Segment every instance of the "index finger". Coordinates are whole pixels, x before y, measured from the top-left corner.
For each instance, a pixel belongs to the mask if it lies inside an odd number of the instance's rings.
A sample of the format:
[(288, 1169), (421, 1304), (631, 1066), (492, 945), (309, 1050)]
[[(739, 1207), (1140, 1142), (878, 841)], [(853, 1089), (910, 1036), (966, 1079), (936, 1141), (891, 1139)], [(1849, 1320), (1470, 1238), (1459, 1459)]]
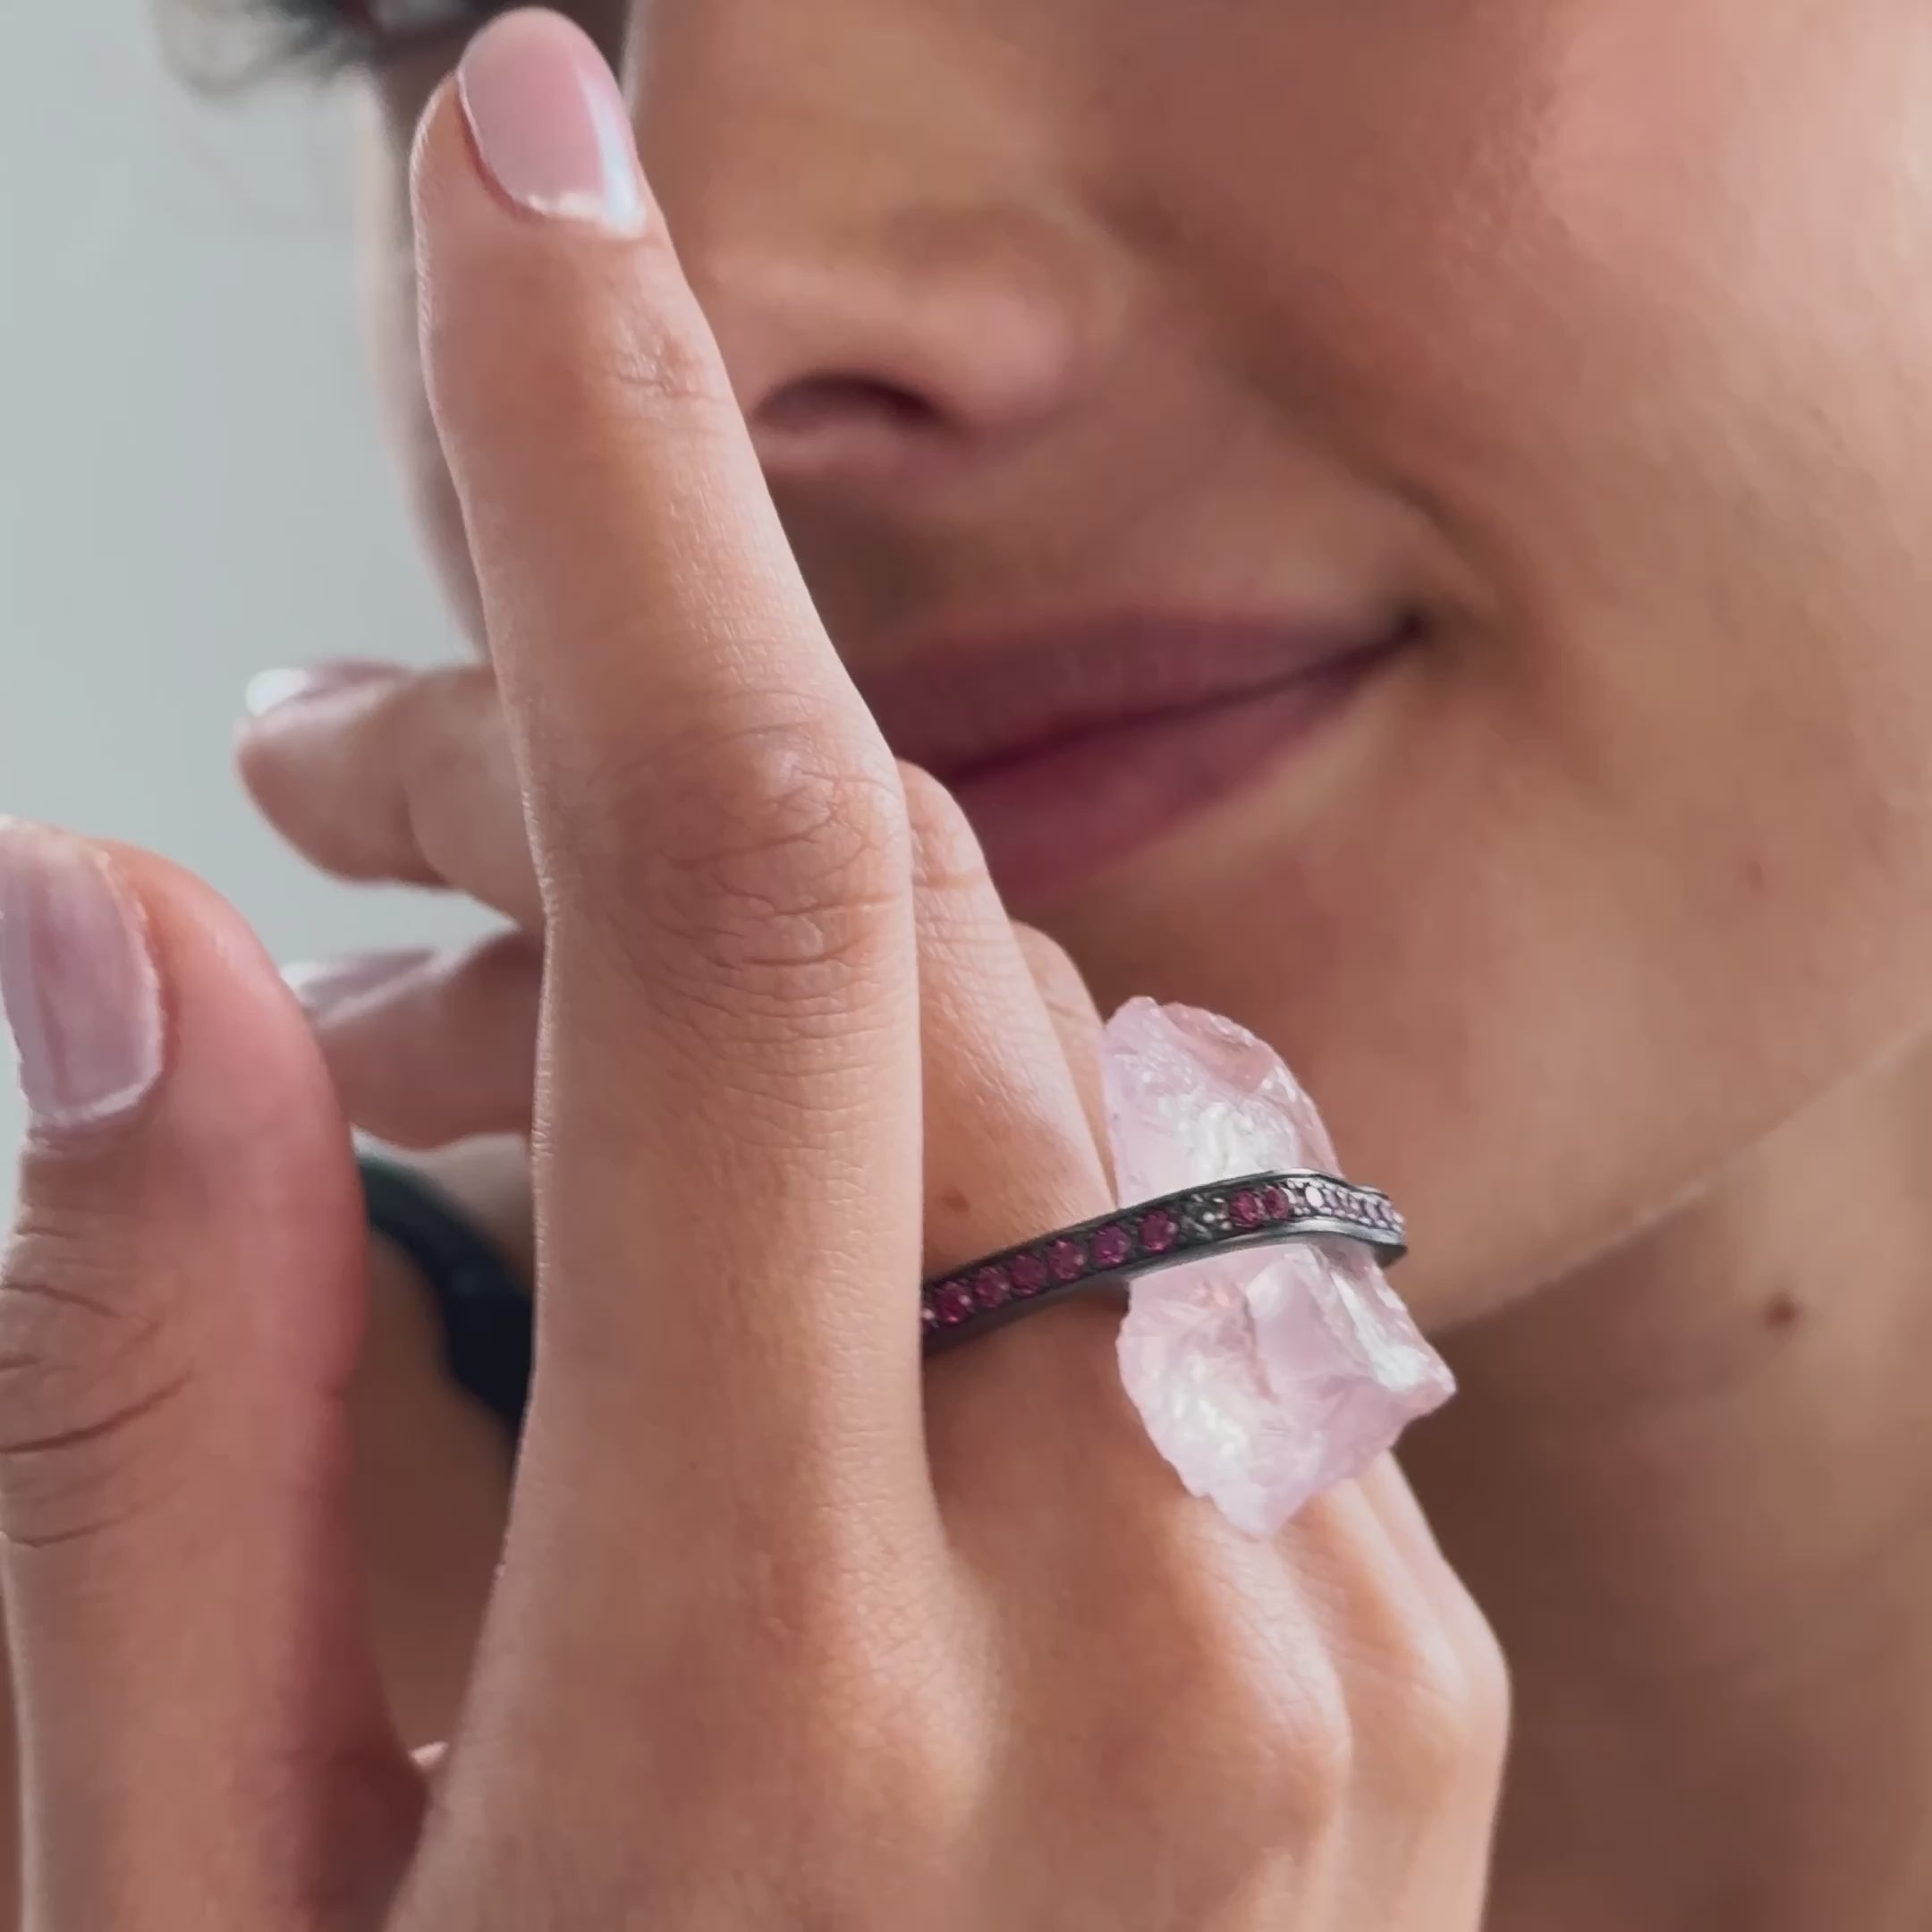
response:
[(504, 15), (471, 43), (458, 80), (428, 110), (414, 171), (428, 392), (463, 508), (530, 817), (550, 934), (539, 1123), (539, 1235), (544, 1278), (531, 1448), (619, 1464), (664, 1536), (690, 1532), (684, 1509), (795, 1509), (801, 1480), (838, 1489), (878, 1479), (880, 1437), (897, 1438), (892, 1466), (917, 1470), (919, 1119), (916, 961), (905, 809), (895, 766), (824, 634), (788, 550), (716, 347), (641, 181), (623, 99), (590, 40), (553, 14)]

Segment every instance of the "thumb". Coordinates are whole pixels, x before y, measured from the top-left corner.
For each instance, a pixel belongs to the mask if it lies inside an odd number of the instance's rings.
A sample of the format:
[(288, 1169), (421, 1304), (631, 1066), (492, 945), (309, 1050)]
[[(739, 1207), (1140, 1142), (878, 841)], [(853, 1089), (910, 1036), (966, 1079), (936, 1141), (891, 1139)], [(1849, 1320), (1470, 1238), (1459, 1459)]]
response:
[(26, 1816), (29, 1924), (309, 1927), (360, 1877), (373, 1885), (398, 1866), (416, 1822), (421, 1783), (391, 1730), (353, 1587), (344, 1396), (360, 1343), (367, 1261), (350, 1139), (297, 1005), (238, 918), (197, 883), (153, 859), (17, 824), (0, 825), (0, 980), (31, 1117), (14, 1233), (0, 1277), (0, 1563), (17, 1690)]

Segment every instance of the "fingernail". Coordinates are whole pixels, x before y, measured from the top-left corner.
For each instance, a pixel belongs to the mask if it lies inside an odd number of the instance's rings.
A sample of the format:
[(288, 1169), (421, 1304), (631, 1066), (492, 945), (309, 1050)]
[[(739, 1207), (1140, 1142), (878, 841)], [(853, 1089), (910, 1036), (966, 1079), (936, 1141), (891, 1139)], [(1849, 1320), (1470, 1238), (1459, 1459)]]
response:
[(373, 661), (344, 660), (306, 666), (273, 669), (258, 674), (247, 684), (244, 699), (248, 716), (259, 719), (286, 705), (370, 683), (388, 681), (401, 674), (395, 666)]
[(587, 224), (619, 234), (636, 234), (646, 224), (646, 204), (629, 110), (606, 61), (588, 35), (572, 22), (546, 10), (528, 9), (503, 15), (470, 41), (458, 69), (459, 97), (482, 165), (505, 196), (531, 213)]
[(80, 838), (16, 821), (0, 821), (0, 998), (16, 1045), (21, 1085), (37, 1128), (64, 1131), (103, 1124), (133, 1111), (154, 1088), (163, 1072), (164, 1030), (160, 987), (141, 907), (105, 854)]
[(295, 963), (283, 968), (283, 979), (311, 1017), (319, 1019), (354, 1000), (380, 989), (419, 968), (434, 955), (426, 949), (414, 949), (361, 953), (326, 962)]

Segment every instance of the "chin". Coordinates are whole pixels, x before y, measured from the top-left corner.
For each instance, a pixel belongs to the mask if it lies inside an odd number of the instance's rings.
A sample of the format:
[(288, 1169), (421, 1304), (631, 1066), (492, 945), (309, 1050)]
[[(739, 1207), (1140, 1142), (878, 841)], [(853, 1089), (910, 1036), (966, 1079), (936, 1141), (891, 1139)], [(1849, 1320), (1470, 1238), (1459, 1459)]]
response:
[(1415, 849), (1413, 828), (1451, 822), (1453, 808), (1388, 817), (1357, 801), (1335, 864), (1310, 860), (1315, 843), (1249, 818), (1115, 876), (1038, 917), (1080, 965), (1104, 1012), (1140, 992), (1224, 1012), (1276, 1046), (1317, 1100), (1352, 1179), (1387, 1189), (1409, 1221), (1411, 1247), (1396, 1283), (1424, 1326), (1438, 1333), (1479, 1321), (1602, 1268), (1644, 1234), (1809, 1161), (1844, 1157), (1835, 1111), (1848, 1094), (1865, 1106), (1874, 1086), (1920, 1079), (1932, 1011), (1932, 918), (1894, 889), (1782, 900), (1754, 886), (1732, 904), (1699, 907), (1674, 875), (1651, 897), (1612, 893), (1613, 854), (1593, 868), (1581, 839), (1561, 839), (1555, 865), (1534, 866), (1507, 824), (1470, 832), (1465, 868)]

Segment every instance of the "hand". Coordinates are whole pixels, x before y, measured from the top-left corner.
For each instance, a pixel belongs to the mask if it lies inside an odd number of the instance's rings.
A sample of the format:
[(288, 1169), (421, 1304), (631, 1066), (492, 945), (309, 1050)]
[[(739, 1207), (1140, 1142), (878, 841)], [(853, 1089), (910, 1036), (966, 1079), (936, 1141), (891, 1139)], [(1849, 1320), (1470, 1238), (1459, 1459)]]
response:
[[(356, 1125), (395, 1146), (428, 1150), (478, 1135), (530, 1131), (543, 964), (543, 907), (509, 729), (495, 671), (482, 664), (419, 670), (352, 660), (272, 679), (279, 700), (246, 722), (239, 744), (242, 772), (263, 814), (304, 857), (339, 878), (453, 890), (506, 916), (509, 927), (468, 946), (361, 954), (291, 970), (346, 1109)], [(1011, 930), (1072, 1063), (1089, 1118), (1099, 1123), (1097, 1020), (1082, 980), (1063, 951), (1037, 930), (1013, 921)], [(932, 790), (922, 773), (903, 775), (918, 799)]]
[(275, 698), (244, 723), (238, 746), (242, 775), (262, 812), (303, 856), (336, 877), (453, 890), (505, 915), (510, 926), (467, 946), (362, 954), (290, 970), (350, 1115), (359, 1127), (395, 1146), (428, 1150), (484, 1133), (527, 1133), (530, 1128), (542, 967), (543, 909), (514, 758), (494, 671), (479, 665), (413, 671), (369, 662), (341, 662), (259, 681)]
[[(1109, 1928), (1117, 1932), (1454, 1932), (1478, 1924), (1504, 1722), (1496, 1652), (1390, 1464), (1320, 1501), (1274, 1543), (1246, 1540), (1178, 1488), (1121, 1394), (1106, 1309), (1083, 1303), (1029, 1319), (920, 1370), (913, 1298), (925, 1240), (965, 1255), (1093, 1210), (1105, 1190), (1098, 1157), (1050, 1022), (962, 826), (931, 787), (905, 786), (825, 640), (788, 558), (712, 346), (660, 228), (636, 238), (514, 210), (486, 183), (447, 92), (430, 109), (417, 174), (431, 390), (472, 534), (543, 885), (547, 956), (538, 1110), (538, 1364), (507, 1546), (461, 1730), (432, 1778), (394, 1743), (351, 1589), (342, 1394), (355, 1352), (363, 1271), (352, 1168), (333, 1090), (299, 1010), (232, 916), (158, 862), (17, 830), (1, 839), (6, 980), (38, 1120), (0, 1309), (7, 1423), (0, 1448), (0, 1556), (21, 1700), (33, 1932), (663, 1928)], [(546, 16), (511, 14), (472, 47), (480, 119), (508, 62), (524, 101), (569, 99), (590, 44)]]

